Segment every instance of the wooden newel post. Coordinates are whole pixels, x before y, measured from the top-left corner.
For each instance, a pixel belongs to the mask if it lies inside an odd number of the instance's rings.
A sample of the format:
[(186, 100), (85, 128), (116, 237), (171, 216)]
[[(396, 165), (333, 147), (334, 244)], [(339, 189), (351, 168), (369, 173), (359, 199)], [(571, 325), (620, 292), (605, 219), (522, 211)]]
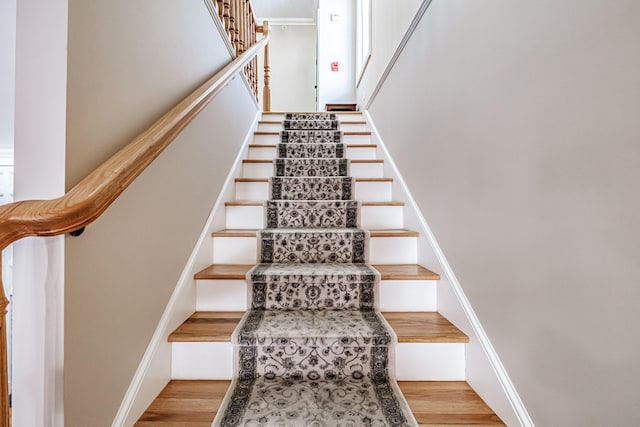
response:
[(4, 287), (1, 276), (2, 271), (1, 252), (0, 250), (0, 338), (0, 412), (0, 427), (10, 427), (9, 397), (8, 376), (8, 358), (6, 316), (9, 302), (4, 292)]
[[(264, 48), (264, 77), (263, 100), (263, 111), (267, 112), (271, 111), (270, 106), (270, 85), (271, 69), (269, 63), (269, 43), (267, 43)], [(263, 37), (268, 37), (269, 33), (269, 23), (265, 19), (262, 26)]]

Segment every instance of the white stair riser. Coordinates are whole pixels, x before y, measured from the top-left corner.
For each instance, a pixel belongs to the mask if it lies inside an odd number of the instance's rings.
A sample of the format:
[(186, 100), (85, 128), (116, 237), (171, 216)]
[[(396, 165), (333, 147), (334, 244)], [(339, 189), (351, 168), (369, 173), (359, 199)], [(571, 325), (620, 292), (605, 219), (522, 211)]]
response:
[(369, 262), (372, 264), (417, 264), (418, 260), (417, 253), (417, 237), (372, 237), (369, 242)]
[(248, 294), (247, 285), (245, 280), (196, 280), (196, 311), (245, 311), (248, 306)]
[[(358, 178), (382, 178), (384, 172), (383, 163), (351, 163), (349, 172), (350, 176)], [(243, 163), (243, 178), (268, 178), (274, 175), (274, 167), (272, 163)]]
[(465, 344), (461, 343), (397, 343), (396, 348), (396, 379), (402, 381), (462, 381), (466, 380)]
[[(366, 124), (355, 124), (341, 123), (339, 129), (340, 131), (347, 132), (362, 132), (368, 130)], [(282, 123), (259, 123), (258, 126), (257, 131), (272, 132), (279, 132), (283, 130), (283, 126)]]
[(385, 312), (410, 312), (437, 311), (437, 281), (433, 280), (383, 280), (380, 282), (379, 295), (379, 310)]
[[(360, 201), (383, 202), (392, 200), (392, 182), (355, 182), (355, 199)], [(268, 182), (236, 182), (236, 200), (253, 201), (263, 201), (270, 199), (269, 190), (269, 186)]]
[[(465, 345), (460, 343), (401, 343), (396, 346), (395, 355), (396, 376), (398, 380), (420, 380), (424, 381), (435, 380), (445, 381), (450, 380), (465, 380)], [(231, 343), (218, 343), (191, 342), (187, 343), (172, 343), (172, 380), (226, 380), (231, 379), (234, 371), (234, 364), (233, 347)]]
[[(373, 264), (413, 264), (417, 263), (417, 237), (371, 237), (369, 244), (369, 262)], [(213, 264), (255, 264), (257, 261), (257, 237), (218, 237), (213, 237)]]
[(268, 178), (274, 175), (274, 166), (272, 162), (268, 163), (243, 163), (243, 169), (242, 176), (245, 178)]
[(171, 379), (192, 380), (223, 379), (231, 379), (234, 371), (234, 356), (233, 345), (229, 342), (175, 342), (170, 344), (172, 345), (172, 366)]
[[(352, 148), (348, 147), (346, 151), (346, 157), (350, 159), (373, 160), (377, 158), (376, 148), (371, 148), (367, 147), (363, 148)], [(276, 156), (276, 147), (250, 147), (249, 152), (248, 159), (261, 160), (273, 160)]]
[[(380, 229), (395, 229), (403, 227), (403, 206), (361, 206), (361, 227), (365, 228)], [(262, 206), (226, 206), (226, 228), (231, 229), (260, 229), (264, 227), (264, 212)]]
[[(257, 129), (257, 131), (261, 131), (270, 132), (275, 131), (279, 132), (283, 130), (283, 126), (281, 121), (277, 123), (259, 123)], [(276, 121), (273, 119), (269, 119), (269, 121)]]
[[(351, 113), (346, 114), (338, 112), (335, 112), (337, 120), (342, 122), (347, 121), (363, 121), (364, 119), (362, 113), (355, 114)], [(262, 114), (260, 121), (278, 121), (282, 122), (284, 119), (284, 114)]]
[(380, 178), (384, 177), (384, 163), (350, 163), (350, 176), (357, 178)]
[[(370, 144), (371, 139), (371, 135), (344, 135), (342, 142), (346, 144)], [(260, 145), (269, 145), (276, 144), (280, 142), (280, 135), (254, 135), (254, 139), (253, 143)]]
[(361, 223), (363, 228), (378, 229), (399, 229), (403, 228), (403, 206), (361, 206)]
[(262, 206), (226, 206), (225, 210), (226, 212), (226, 228), (231, 229), (259, 229), (264, 228), (264, 211)]
[[(379, 310), (387, 312), (418, 311), (437, 311), (436, 281), (422, 280), (381, 280), (380, 285)], [(245, 280), (198, 280), (196, 289), (196, 311), (245, 311), (248, 306), (248, 300), (247, 285)]]

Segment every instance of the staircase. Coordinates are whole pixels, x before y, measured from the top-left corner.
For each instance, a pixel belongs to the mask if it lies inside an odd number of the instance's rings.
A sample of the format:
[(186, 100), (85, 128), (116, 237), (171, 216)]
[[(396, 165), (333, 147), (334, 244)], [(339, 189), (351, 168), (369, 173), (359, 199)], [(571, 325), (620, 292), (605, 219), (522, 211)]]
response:
[[(495, 426), (504, 424), (465, 382), (465, 347), (468, 337), (437, 312), (437, 274), (418, 265), (417, 231), (403, 229), (403, 203), (393, 201), (393, 179), (384, 177), (384, 162), (378, 159), (366, 124), (359, 113), (337, 113), (341, 138), (313, 141), (308, 156), (300, 144), (281, 144), (284, 113), (264, 113), (243, 164), (243, 178), (236, 178), (236, 200), (226, 203), (226, 228), (212, 233), (213, 264), (195, 276), (197, 289), (196, 312), (169, 336), (172, 347), (172, 380), (137, 422), (135, 426), (210, 426), (218, 410), (222, 408), (216, 420), (220, 425), (233, 425), (222, 414), (228, 404), (222, 400), (237, 374), (238, 352), (249, 351), (246, 346), (265, 337), (253, 334), (245, 327), (251, 315), (264, 316), (264, 308), (292, 309), (296, 316), (317, 316), (318, 312), (343, 314), (376, 308), (383, 314), (379, 324), (387, 324), (391, 329), (388, 334), (367, 336), (369, 340), (398, 339), (389, 349), (391, 377), (395, 378), (413, 416), (420, 426)], [(375, 298), (366, 303), (367, 286), (361, 285), (354, 299), (343, 291), (330, 301), (313, 298), (293, 298), (296, 289), (286, 288), (285, 296), (256, 298), (256, 278), (265, 276), (283, 280), (272, 266), (322, 266), (327, 261), (338, 264), (341, 274), (368, 271), (364, 262), (369, 262), (380, 275), (374, 287)], [(312, 231), (320, 226), (355, 248), (366, 238), (366, 248), (361, 255), (330, 249), (332, 260), (322, 251), (302, 255), (284, 251), (274, 254), (264, 249), (276, 247), (282, 242), (317, 240)], [(290, 177), (305, 175), (305, 168), (321, 168), (330, 178), (333, 188), (321, 178), (314, 178), (314, 185), (303, 185), (298, 189)], [(276, 331), (284, 322), (277, 316), (268, 334), (268, 338), (293, 340), (312, 337), (314, 332)], [(340, 212), (340, 219), (326, 220), (326, 204), (307, 200), (326, 198), (327, 191), (332, 191), (329, 200), (342, 199), (330, 212)], [(297, 192), (305, 191), (304, 202), (282, 200)], [(293, 157), (287, 150), (297, 150), (295, 162), (283, 162), (282, 157)], [(263, 425), (312, 425), (299, 420), (288, 423)], [(343, 157), (350, 160), (326, 162), (317, 159)], [(326, 425), (359, 425), (325, 420)], [(231, 403), (238, 401), (238, 392), (230, 393)], [(410, 413), (407, 421), (396, 425), (414, 425)], [(296, 317), (296, 324), (306, 324)]]

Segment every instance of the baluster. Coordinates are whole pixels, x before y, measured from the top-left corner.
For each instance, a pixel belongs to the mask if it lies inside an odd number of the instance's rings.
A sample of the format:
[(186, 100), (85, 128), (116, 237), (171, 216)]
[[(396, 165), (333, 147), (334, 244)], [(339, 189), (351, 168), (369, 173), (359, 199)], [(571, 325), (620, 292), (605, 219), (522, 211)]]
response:
[[(229, 30), (229, 35), (232, 46), (235, 51), (236, 45), (235, 35), (236, 21), (236, 4), (235, 0), (230, 0), (230, 8), (229, 19), (230, 23)], [(237, 49), (236, 52), (237, 54)]]
[(11, 422), (9, 408), (8, 368), (8, 356), (6, 320), (7, 308), (9, 302), (4, 293), (4, 287), (1, 278), (2, 267), (1, 258), (1, 250), (0, 252), (0, 332), (0, 416), (0, 427), (10, 427)]
[(232, 0), (234, 7), (235, 16), (234, 37), (234, 45), (236, 52), (237, 57), (240, 53), (240, 27), (239, 29), (241, 18), (241, 13), (240, 9), (239, 0)]
[[(270, 111), (270, 84), (271, 70), (269, 60), (269, 44), (268, 41), (264, 48), (264, 77), (263, 100), (263, 111), (268, 112)], [(264, 20), (262, 25), (263, 33), (264, 37), (268, 37), (269, 33), (269, 26), (268, 21)]]
[(230, 4), (230, 0), (223, 0), (223, 17), (224, 21), (225, 31), (229, 36), (230, 34), (231, 22), (231, 18), (230, 13), (231, 15)]
[(245, 9), (244, 19), (244, 23), (243, 50), (245, 51), (249, 49), (251, 45), (249, 38), (250, 28), (250, 10), (248, 0), (243, 0)]
[(220, 20), (224, 23), (224, 0), (217, 0), (217, 9)]

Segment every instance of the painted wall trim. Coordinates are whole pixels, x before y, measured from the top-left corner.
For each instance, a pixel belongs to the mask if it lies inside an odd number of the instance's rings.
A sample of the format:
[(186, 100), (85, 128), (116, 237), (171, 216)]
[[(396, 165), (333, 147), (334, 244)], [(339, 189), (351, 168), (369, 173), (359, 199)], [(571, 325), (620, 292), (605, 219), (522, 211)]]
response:
[[(435, 237), (395, 163), (378, 131), (368, 110), (363, 112), (372, 133), (376, 138), (380, 149), (384, 152), (385, 159), (397, 182), (404, 193), (409, 207), (414, 213), (426, 238), (429, 243), (465, 314), (507, 398), (522, 427), (535, 427), (534, 423), (529, 414), (502, 363), (472, 307)], [(424, 2), (429, 4), (432, 0), (428, 0)]]
[[(237, 55), (232, 45), (229, 37), (226, 33), (224, 26), (219, 16), (217, 11), (217, 7), (213, 4), (213, 0), (203, 0), (204, 3), (209, 12), (212, 19), (226, 47), (229, 52), (231, 59), (235, 59)], [(253, 93), (253, 90), (245, 74), (244, 73), (240, 73), (242, 79), (249, 92)], [(256, 98), (252, 97), (253, 100), (256, 107), (259, 109), (261, 108)]]
[(403, 51), (406, 45), (412, 36), (422, 18), (432, 2), (432, 0), (423, 0), (420, 6), (398, 46), (375, 87), (364, 105), (363, 111), (367, 111), (375, 99), (381, 89), (399, 57)]
[[(224, 215), (224, 202), (230, 199), (231, 190), (235, 184), (235, 178), (240, 175), (243, 160), (246, 156), (247, 147), (253, 139), (253, 134), (262, 112), (258, 110), (255, 115), (227, 177), (215, 202), (196, 244), (182, 272), (139, 365), (134, 375), (112, 424), (112, 427), (128, 427), (134, 423), (129, 417), (133, 416), (136, 420), (141, 414), (131, 414), (139, 392), (155, 359), (159, 356), (159, 349), (161, 344), (166, 342), (169, 335), (174, 329), (172, 318), (178, 309), (179, 302), (189, 285), (195, 286), (193, 276), (196, 272), (194, 267), (203, 251), (210, 255), (211, 248), (205, 244), (210, 241), (210, 237), (216, 218), (222, 211)], [(192, 306), (195, 312), (195, 299)], [(147, 402), (145, 407), (152, 402)]]

